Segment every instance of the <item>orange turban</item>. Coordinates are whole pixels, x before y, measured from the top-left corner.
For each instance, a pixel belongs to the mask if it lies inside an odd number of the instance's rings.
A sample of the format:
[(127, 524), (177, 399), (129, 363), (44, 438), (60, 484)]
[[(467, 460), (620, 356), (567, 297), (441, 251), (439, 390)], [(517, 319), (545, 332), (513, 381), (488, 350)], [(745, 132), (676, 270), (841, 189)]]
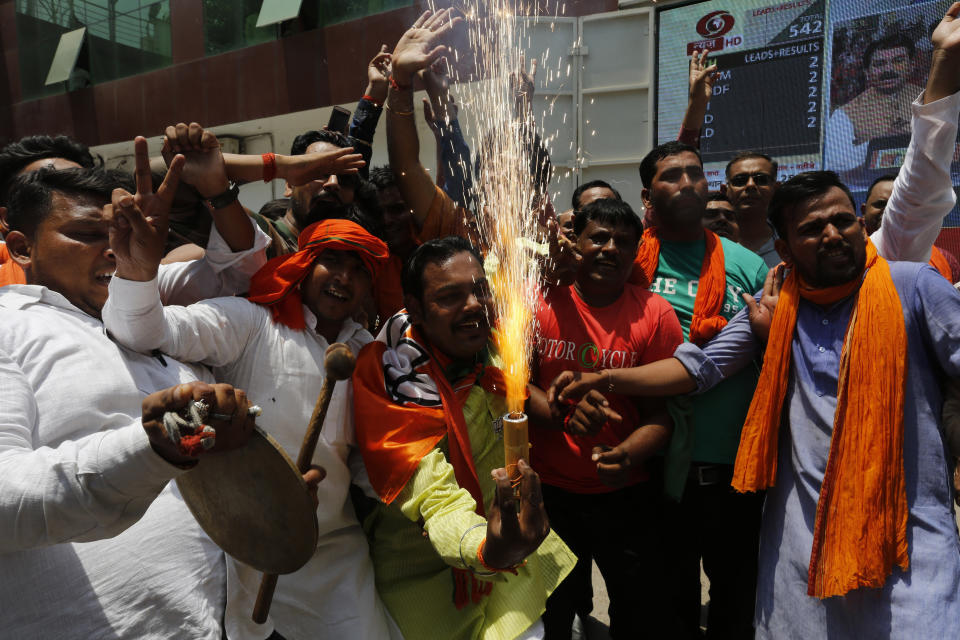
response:
[(304, 329), (306, 325), (303, 317), (300, 284), (307, 276), (318, 255), (327, 249), (355, 252), (369, 271), (374, 283), (381, 267), (389, 257), (387, 245), (354, 222), (341, 219), (329, 219), (312, 224), (302, 231), (298, 239), (299, 250), (294, 253), (276, 257), (267, 262), (251, 279), (248, 300), (271, 308), (273, 320), (295, 329)]

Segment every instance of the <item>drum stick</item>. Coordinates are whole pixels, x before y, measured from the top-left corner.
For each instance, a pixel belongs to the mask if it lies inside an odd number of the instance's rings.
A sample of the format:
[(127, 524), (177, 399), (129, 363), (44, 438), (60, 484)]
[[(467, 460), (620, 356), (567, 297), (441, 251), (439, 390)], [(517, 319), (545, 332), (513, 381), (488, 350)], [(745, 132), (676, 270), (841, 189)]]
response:
[[(311, 463), (331, 399), (334, 386), (337, 381), (349, 379), (354, 369), (355, 359), (348, 346), (342, 343), (334, 343), (325, 351), (325, 377), (297, 458), (296, 464), (301, 474), (305, 474), (311, 468)], [(265, 623), (269, 613), (278, 575), (265, 573), (263, 575), (252, 617), (257, 624)]]

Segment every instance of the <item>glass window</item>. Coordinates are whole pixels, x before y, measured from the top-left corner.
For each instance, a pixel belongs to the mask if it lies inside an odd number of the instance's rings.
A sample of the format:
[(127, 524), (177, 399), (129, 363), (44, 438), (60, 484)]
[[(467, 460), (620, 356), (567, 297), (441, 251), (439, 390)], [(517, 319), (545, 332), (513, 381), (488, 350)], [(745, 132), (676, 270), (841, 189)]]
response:
[[(319, 25), (324, 26), (358, 19), (378, 13), (412, 5), (413, 0), (313, 0), (313, 4), (319, 4)], [(303, 3), (308, 4), (309, 0)]]
[[(22, 95), (24, 99), (33, 99), (162, 68), (172, 63), (169, 0), (17, 0), (16, 11)], [(61, 34), (85, 26), (87, 30), (75, 67), (68, 81), (44, 87), (44, 82)]]
[(259, 28), (255, 27), (263, 0), (203, 0), (205, 49), (206, 55), (214, 55), (276, 39), (278, 31), (277, 25), (270, 25)]

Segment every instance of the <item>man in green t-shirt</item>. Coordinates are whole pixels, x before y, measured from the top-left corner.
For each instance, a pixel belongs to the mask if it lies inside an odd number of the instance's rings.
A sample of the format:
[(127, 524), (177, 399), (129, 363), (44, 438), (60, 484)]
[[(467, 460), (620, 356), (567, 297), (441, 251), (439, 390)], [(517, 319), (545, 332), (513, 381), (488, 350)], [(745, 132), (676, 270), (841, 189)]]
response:
[[(707, 393), (690, 398), (688, 441), (671, 444), (671, 455), (689, 456), (690, 462), (681, 501), (667, 510), (664, 539), (670, 542), (671, 583), (669, 588), (682, 637), (699, 637), (701, 560), (710, 582), (709, 637), (751, 638), (762, 497), (734, 493), (730, 486), (740, 433), (757, 382), (757, 368), (747, 368)], [(716, 314), (730, 320), (744, 304), (741, 294), (761, 290), (768, 270), (761, 257), (724, 237), (713, 243), (701, 225), (709, 189), (697, 149), (679, 142), (668, 142), (652, 150), (640, 164), (643, 203), (655, 228), (660, 250), (649, 288), (671, 303), (680, 321), (685, 340), (697, 341), (699, 336), (690, 336), (695, 313), (698, 288), (714, 257), (721, 259), (726, 278), (722, 301)], [(708, 246), (720, 247), (722, 258), (708, 253)]]

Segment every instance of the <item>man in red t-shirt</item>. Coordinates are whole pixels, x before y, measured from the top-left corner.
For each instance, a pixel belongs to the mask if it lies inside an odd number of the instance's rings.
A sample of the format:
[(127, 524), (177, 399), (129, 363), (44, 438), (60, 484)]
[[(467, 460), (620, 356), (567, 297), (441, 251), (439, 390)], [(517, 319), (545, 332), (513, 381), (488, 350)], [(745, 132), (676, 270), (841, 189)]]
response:
[(551, 416), (541, 389), (547, 389), (555, 377), (565, 370), (594, 372), (633, 366), (671, 356), (682, 340), (681, 326), (671, 306), (657, 294), (627, 282), (642, 236), (641, 222), (628, 204), (618, 200), (600, 199), (584, 207), (575, 218), (576, 247), (583, 258), (574, 285), (552, 289), (541, 299), (537, 314), (539, 333), (534, 359), (536, 389), (531, 389), (531, 462), (542, 480), (544, 501), (552, 526), (579, 558), (575, 569), (548, 600), (544, 620), (548, 640), (570, 637), (574, 611), (584, 612), (583, 593), (590, 588), (591, 560), (595, 560), (604, 577), (610, 600), (611, 637), (615, 638), (664, 637), (657, 626), (664, 617), (657, 581), (660, 552), (654, 522), (660, 502), (660, 472), (656, 469), (655, 454), (667, 445), (673, 427), (663, 401), (641, 402), (610, 389), (605, 393), (591, 391), (563, 416)]

